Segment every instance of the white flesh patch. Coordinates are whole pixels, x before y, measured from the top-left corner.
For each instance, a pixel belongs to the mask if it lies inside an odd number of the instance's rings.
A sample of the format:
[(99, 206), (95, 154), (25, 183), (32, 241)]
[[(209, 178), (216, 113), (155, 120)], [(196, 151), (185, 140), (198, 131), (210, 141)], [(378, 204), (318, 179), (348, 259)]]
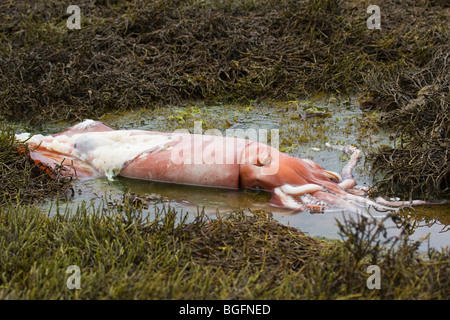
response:
[(304, 194), (307, 193), (313, 193), (317, 191), (322, 191), (323, 189), (322, 187), (316, 184), (307, 184), (300, 186), (294, 186), (287, 184), (280, 187), (283, 192), (289, 195), (299, 196)]
[[(71, 136), (61, 135), (55, 137), (51, 136), (34, 135), (26, 142), (32, 147), (36, 147), (40, 145), (48, 150), (57, 152), (80, 159), (91, 164), (94, 168), (103, 173), (111, 180), (121, 171), (125, 163), (135, 158), (144, 152), (158, 148), (162, 148), (170, 141), (170, 137), (162, 135), (152, 135), (144, 131), (136, 130), (117, 130), (113, 131), (84, 133)], [(20, 134), (17, 139), (29, 138), (26, 134)], [(81, 124), (87, 125), (91, 125), (86, 121)]]
[(90, 119), (87, 119), (80, 123), (79, 123), (72, 127), (73, 129), (78, 130), (85, 130), (94, 125), (98, 122)]
[(295, 209), (306, 210), (306, 206), (300, 203), (296, 200), (290, 195), (282, 191), (281, 187), (273, 189), (273, 192), (280, 200), (285, 207), (291, 209)]

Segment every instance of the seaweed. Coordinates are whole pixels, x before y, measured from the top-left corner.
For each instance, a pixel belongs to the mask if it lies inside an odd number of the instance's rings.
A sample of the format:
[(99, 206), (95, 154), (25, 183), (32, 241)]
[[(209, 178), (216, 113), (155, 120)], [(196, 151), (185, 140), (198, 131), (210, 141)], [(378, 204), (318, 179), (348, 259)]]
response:
[[(385, 175), (377, 184), (380, 191), (394, 195), (404, 195), (411, 198), (419, 196), (427, 198), (438, 197), (448, 197), (450, 189), (450, 169), (449, 165), (450, 135), (450, 117), (449, 94), (450, 83), (449, 46), (445, 45), (433, 51), (430, 61), (423, 66), (401, 71), (393, 71), (394, 75), (372, 75), (371, 81), (377, 93), (373, 102), (382, 112), (381, 120), (383, 125), (392, 128), (395, 134), (391, 135), (395, 142), (395, 147), (382, 147), (377, 153), (372, 155), (375, 173), (381, 172)], [(397, 81), (387, 81), (384, 77), (395, 77)]]
[[(169, 207), (149, 209), (125, 201), (119, 206), (100, 205), (96, 207), (83, 203), (75, 210), (61, 208), (56, 214), (49, 215), (35, 207), (8, 203), (0, 207), (0, 251), (0, 298), (7, 299), (269, 299), (448, 299), (450, 295), (450, 269), (448, 248), (438, 251), (429, 248), (426, 252), (417, 252), (420, 243), (408, 240), (407, 225), (399, 237), (387, 238), (383, 224), (374, 219), (349, 217), (340, 224), (341, 241), (326, 241), (315, 239), (294, 228), (282, 225), (273, 218), (269, 212), (249, 212), (237, 211), (218, 218), (209, 217), (200, 211), (193, 220)], [(66, 285), (69, 279), (68, 266), (79, 266), (81, 275), (80, 289), (69, 289)], [(370, 275), (367, 271), (371, 265), (381, 269), (380, 289), (372, 289), (367, 285)]]
[(72, 190), (69, 179), (60, 174), (64, 168), (58, 166), (54, 169), (46, 168), (41, 168), (34, 163), (30, 158), (28, 154), (28, 150), (25, 145), (21, 144), (16, 140), (14, 128), (4, 123), (0, 123), (0, 179), (1, 191), (0, 204), (4, 204), (8, 201), (13, 200), (19, 203), (28, 203), (35, 202), (53, 197), (70, 197)]
[(0, 92), (0, 113), (5, 119), (26, 121), (37, 124), (61, 120), (77, 121), (89, 117), (97, 118), (108, 112), (194, 101), (246, 101), (250, 99), (292, 99), (320, 92), (353, 92), (362, 84), (362, 76), (375, 63), (383, 59), (376, 54), (384, 48), (372, 48), (379, 37), (365, 27), (365, 7), (346, 4), (341, 0), (275, 1), (171, 1), (80, 1), (79, 5), (83, 19), (81, 30), (69, 30), (66, 26), (66, 4), (61, 1), (38, 1), (32, 4), (22, 0), (2, 5), (0, 16), (0, 81), (4, 84)]

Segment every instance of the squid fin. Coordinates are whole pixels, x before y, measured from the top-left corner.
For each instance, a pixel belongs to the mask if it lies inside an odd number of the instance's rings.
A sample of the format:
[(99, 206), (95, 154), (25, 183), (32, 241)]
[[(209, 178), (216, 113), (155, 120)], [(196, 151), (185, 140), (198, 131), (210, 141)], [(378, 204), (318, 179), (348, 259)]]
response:
[(84, 162), (77, 159), (57, 152), (51, 151), (42, 147), (38, 147), (38, 148), (30, 150), (29, 156), (42, 170), (48, 173), (55, 178), (55, 170), (59, 167), (59, 174), (66, 176), (70, 176), (82, 180), (99, 177), (101, 174), (89, 165)]

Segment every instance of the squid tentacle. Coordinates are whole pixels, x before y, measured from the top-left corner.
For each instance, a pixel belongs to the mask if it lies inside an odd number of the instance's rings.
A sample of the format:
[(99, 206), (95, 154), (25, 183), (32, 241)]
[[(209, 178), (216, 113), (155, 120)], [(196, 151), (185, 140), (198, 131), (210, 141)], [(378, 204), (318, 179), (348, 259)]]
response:
[(342, 189), (347, 190), (352, 188), (356, 186), (356, 182), (353, 176), (353, 171), (362, 155), (360, 150), (355, 147), (351, 146), (337, 146), (326, 143), (326, 146), (330, 148), (344, 152), (350, 155), (350, 159), (341, 171), (342, 181), (338, 184)]
[(364, 186), (355, 185), (355, 186), (346, 190), (348, 192), (355, 195), (362, 196), (366, 196), (368, 194), (369, 188)]
[(445, 201), (433, 202), (421, 200), (401, 201), (393, 201), (387, 200), (382, 197), (376, 197), (375, 201), (380, 204), (393, 206), (402, 207), (409, 207), (425, 205), (430, 205), (443, 204), (448, 203)]

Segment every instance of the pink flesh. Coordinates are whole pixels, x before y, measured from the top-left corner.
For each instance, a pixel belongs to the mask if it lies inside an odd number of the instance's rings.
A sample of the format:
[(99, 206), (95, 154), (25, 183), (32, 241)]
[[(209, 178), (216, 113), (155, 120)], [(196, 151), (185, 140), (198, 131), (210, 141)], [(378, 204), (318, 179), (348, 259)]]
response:
[[(287, 184), (298, 186), (311, 183), (321, 185), (338, 194), (347, 194), (342, 188), (326, 176), (322, 167), (308, 159), (299, 159), (286, 154), (264, 144), (238, 138), (192, 134), (186, 133), (169, 133), (146, 131), (147, 134), (168, 136), (172, 139), (164, 145), (144, 152), (124, 165), (119, 175), (129, 178), (203, 186), (229, 188), (259, 188), (269, 191)], [(75, 171), (80, 179), (97, 177), (101, 174), (85, 163), (68, 155), (54, 153), (44, 148), (40, 147), (31, 151), (30, 155), (33, 160), (54, 167), (62, 162), (74, 166), (67, 174), (72, 175)], [(81, 129), (75, 126), (53, 136), (64, 134), (70, 136), (76, 134), (92, 132), (102, 132), (115, 130), (99, 122)], [(319, 191), (312, 194), (316, 197), (329, 203), (355, 210), (355, 206), (341, 199), (326, 192)], [(282, 204), (281, 198), (274, 197), (271, 203)], [(276, 173), (270, 170), (271, 166), (277, 167)]]
[(133, 160), (121, 170), (120, 176), (138, 179), (204, 186), (231, 188), (235, 189), (239, 188), (239, 163), (241, 155), (248, 142), (242, 139), (191, 134), (185, 134), (177, 135), (173, 134), (171, 142), (162, 149), (145, 152)]

